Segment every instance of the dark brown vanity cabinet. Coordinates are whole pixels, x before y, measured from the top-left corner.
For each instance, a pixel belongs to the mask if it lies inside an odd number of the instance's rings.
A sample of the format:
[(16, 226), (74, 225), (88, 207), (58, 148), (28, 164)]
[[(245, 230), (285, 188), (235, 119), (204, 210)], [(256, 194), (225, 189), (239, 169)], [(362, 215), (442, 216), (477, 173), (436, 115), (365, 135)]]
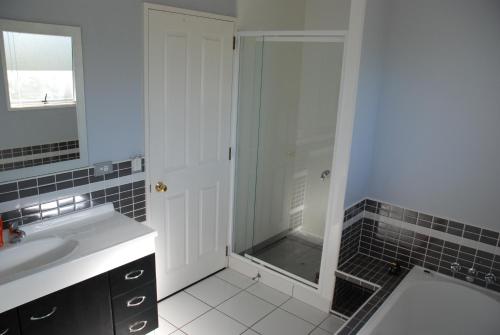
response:
[(121, 335), (131, 334), (140, 335), (147, 334), (158, 327), (156, 284), (155, 267), (155, 261), (154, 257), (149, 256), (125, 265), (110, 272), (110, 278), (113, 312), (115, 323), (115, 335)]
[(21, 306), (18, 309), (22, 335), (43, 335), (47, 334), (56, 335), (86, 335), (90, 334), (113, 335), (113, 325), (109, 283), (107, 274), (103, 274), (59, 291)]
[(0, 314), (0, 335), (18, 335), (20, 334), (19, 327), (19, 322), (17, 313), (16, 309), (14, 309)]
[(143, 335), (148, 333), (158, 327), (155, 264), (154, 254), (148, 256), (77, 284), (23, 305), (10, 311), (0, 314), (0, 335), (122, 335), (126, 334)]

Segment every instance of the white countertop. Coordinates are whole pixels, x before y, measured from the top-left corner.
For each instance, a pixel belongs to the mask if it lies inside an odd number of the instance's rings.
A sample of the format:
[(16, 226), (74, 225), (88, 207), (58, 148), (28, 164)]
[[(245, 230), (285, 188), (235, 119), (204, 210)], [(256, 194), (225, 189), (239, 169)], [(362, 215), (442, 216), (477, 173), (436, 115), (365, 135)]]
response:
[(69, 245), (72, 251), (64, 257), (45, 265), (33, 267), (20, 272), (0, 274), (0, 313), (6, 311), (54, 292), (151, 254), (155, 252), (155, 238), (157, 234), (153, 229), (145, 225), (116, 212), (111, 204), (107, 204), (84, 211), (42, 222), (20, 227), (27, 235), (20, 244), (12, 245), (7, 245), (0, 249), (0, 260), (8, 255), (10, 248), (21, 248), (31, 241), (50, 238), (61, 238), (67, 241), (72, 241)]

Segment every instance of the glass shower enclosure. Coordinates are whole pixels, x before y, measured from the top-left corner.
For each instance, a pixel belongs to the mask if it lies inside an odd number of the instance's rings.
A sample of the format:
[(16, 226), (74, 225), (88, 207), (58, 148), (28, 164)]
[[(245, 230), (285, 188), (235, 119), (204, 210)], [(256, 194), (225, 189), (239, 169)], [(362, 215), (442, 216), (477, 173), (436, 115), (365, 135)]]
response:
[(331, 170), (335, 137), (344, 45), (342, 36), (321, 35), (317, 36), (288, 33), (260, 34), (249, 33), (239, 37), (238, 103), (236, 133), (236, 160), (233, 229), (233, 251), (281, 273), (312, 286), (318, 283), (327, 209), (329, 201)]

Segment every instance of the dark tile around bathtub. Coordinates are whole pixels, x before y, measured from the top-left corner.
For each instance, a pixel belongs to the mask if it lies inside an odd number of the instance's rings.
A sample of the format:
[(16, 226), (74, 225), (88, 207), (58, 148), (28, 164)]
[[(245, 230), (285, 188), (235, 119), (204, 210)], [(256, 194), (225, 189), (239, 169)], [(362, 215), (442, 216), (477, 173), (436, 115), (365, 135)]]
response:
[(399, 275), (392, 275), (388, 273), (388, 263), (373, 258), (365, 255), (358, 254), (341, 267), (340, 270), (353, 276), (375, 283), (374, 279), (381, 288), (367, 301), (365, 305), (354, 314), (342, 327), (337, 334), (344, 334), (349, 335), (357, 333), (382, 304), (407, 274), (409, 270), (403, 269)]
[(372, 296), (376, 289), (366, 287), (348, 280), (348, 278), (337, 278), (336, 280), (335, 289), (332, 307), (332, 310), (345, 316), (350, 317)]

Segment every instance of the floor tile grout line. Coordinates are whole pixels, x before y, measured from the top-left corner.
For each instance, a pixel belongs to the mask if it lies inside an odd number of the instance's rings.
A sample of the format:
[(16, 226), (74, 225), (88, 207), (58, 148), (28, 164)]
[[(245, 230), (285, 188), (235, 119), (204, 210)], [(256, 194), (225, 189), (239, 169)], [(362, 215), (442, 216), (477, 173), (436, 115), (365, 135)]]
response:
[[(251, 325), (250, 328), (254, 331), (253, 327), (267, 317), (271, 314), (278, 309), (280, 307), (273, 304), (270, 305), (273, 305), (275, 308), (265, 315), (263, 316)], [(293, 297), (290, 296), (286, 301), (281, 304), (287, 303), (285, 302), (289, 300)]]
[(313, 332), (319, 328), (319, 329), (323, 330), (328, 333), (330, 334), (334, 334), (320, 327), (320, 325), (324, 322), (330, 317), (330, 313), (328, 313), (328, 316), (324, 319), (316, 326), (315, 327), (315, 328), (310, 331), (312, 332), (309, 332), (309, 335), (313, 333)]
[[(278, 305), (275, 304), (269, 301), (262, 298), (251, 292), (246, 289), (244, 291), (266, 302), (276, 307), (278, 307), (280, 306), (289, 300), (289, 299), (293, 297), (289, 295), (273, 288), (265, 284), (261, 283), (261, 284), (266, 286), (290, 298), (287, 299), (282, 303)], [(256, 284), (252, 285), (249, 288), (254, 286)]]
[[(284, 303), (279, 307), (278, 308), (300, 319), (314, 326), (316, 326), (315, 324), (307, 320), (306, 320), (300, 316), (297, 315), (289, 311), (282, 308), (280, 307), (285, 304)], [(294, 298), (292, 296), (288, 301)], [(313, 305), (312, 307), (314, 307)]]
[[(164, 317), (159, 314), (159, 311), (158, 313), (158, 317), (162, 319), (164, 319), (162, 320), (173, 326), (176, 330), (172, 332), (168, 333), (171, 334), (172, 334), (178, 330), (180, 330), (180, 328), (179, 328), (173, 324)], [(159, 305), (159, 303), (156, 304)]]
[(237, 295), (246, 290), (240, 289), (240, 291), (234, 295), (230, 297), (214, 307), (208, 304), (204, 301), (188, 292), (184, 292), (205, 304), (212, 308), (211, 309), (181, 327), (182, 328), (193, 322), (198, 319), (205, 314), (206, 314), (212, 310), (214, 310), (218, 312), (244, 326), (245, 327), (249, 327), (240, 321), (225, 313), (216, 308), (233, 298)]
[[(192, 323), (211, 311), (214, 310), (220, 313), (246, 328), (242, 333), (242, 334), (249, 330), (251, 330), (259, 334), (253, 327), (278, 309), (288, 314), (313, 326), (314, 327), (309, 334), (313, 332), (318, 328), (328, 333), (330, 332), (320, 327), (320, 325), (330, 317), (330, 313), (317, 325), (283, 308), (284, 305), (289, 301), (293, 299), (293, 297), (271, 287), (267, 285), (270, 289), (274, 290), (288, 297), (285, 301), (277, 305), (269, 302), (247, 290), (261, 281), (257, 281), (245, 288), (242, 288), (224, 279), (214, 275), (214, 276), (223, 281), (238, 289), (238, 292), (237, 292), (215, 306), (212, 306), (200, 298), (197, 297), (193, 294), (185, 290), (181, 291), (185, 293), (211, 308), (206, 311), (195, 318), (179, 327), (173, 324), (164, 317), (159, 315), (164, 321), (166, 321), (179, 331), (183, 332), (183, 328)], [(272, 310), (260, 318), (250, 326), (244, 324), (240, 321), (218, 309), (224, 303), (242, 293), (243, 292), (249, 294), (260, 300), (273, 306)]]
[[(251, 287), (258, 283), (260, 281), (256, 281), (249, 277), (246, 278), (250, 278), (248, 279), (252, 280), (252, 284), (245, 288), (242, 288), (227, 280), (218, 276), (218, 273), (214, 275), (219, 279), (239, 288), (239, 289), (246, 290), (250, 287)], [(242, 276), (246, 276), (242, 274)], [(233, 271), (237, 272), (236, 270)], [(228, 267), (227, 269), (229, 269)]]
[[(200, 318), (212, 310), (215, 310), (237, 322), (245, 327), (249, 327), (248, 326), (230, 316), (219, 310), (216, 308), (224, 303), (244, 291), (250, 294), (263, 301), (268, 303), (274, 307), (274, 309), (260, 319), (255, 323), (250, 326), (250, 329), (257, 323), (277, 309), (282, 305), (292, 298), (291, 296), (280, 305), (276, 305), (269, 302), (249, 292), (245, 289), (242, 289), (232, 284), (221, 278), (217, 277), (219, 279), (235, 287), (239, 290), (238, 292), (214, 307), (206, 302), (190, 293), (185, 290), (181, 291), (185, 293), (206, 305), (211, 308), (210, 309), (201, 314), (192, 320), (183, 325), (178, 327), (166, 319), (162, 317), (165, 320), (181, 331), (185, 327), (189, 324)], [(257, 282), (247, 287), (249, 288), (259, 282)], [(274, 290), (276, 289), (269, 287)]]
[[(250, 328), (262, 320), (270, 314), (278, 309), (279, 309), (293, 316), (314, 326), (315, 327), (312, 331), (319, 327), (319, 325), (327, 319), (330, 315), (330, 313), (327, 313), (327, 316), (317, 325), (283, 308), (281, 307), (289, 301), (293, 299), (293, 296), (288, 296), (289, 298), (279, 305), (275, 305), (247, 291), (247, 289), (251, 287), (258, 283), (257, 281), (246, 289), (241, 289), (257, 298), (274, 306), (277, 306), (274, 309), (250, 326)], [(240, 294), (242, 292), (238, 292), (237, 294), (221, 303), (214, 308), (216, 310), (241, 323), (241, 322), (228, 315), (222, 311), (216, 308), (222, 305), (222, 304)], [(226, 281), (224, 279), (220, 278), (219, 279)], [(270, 287), (271, 289), (275, 290), (274, 288)], [(230, 283), (231, 284), (234, 286), (234, 284)], [(283, 293), (277, 290), (276, 291)], [(320, 328), (323, 330), (325, 329)]]

